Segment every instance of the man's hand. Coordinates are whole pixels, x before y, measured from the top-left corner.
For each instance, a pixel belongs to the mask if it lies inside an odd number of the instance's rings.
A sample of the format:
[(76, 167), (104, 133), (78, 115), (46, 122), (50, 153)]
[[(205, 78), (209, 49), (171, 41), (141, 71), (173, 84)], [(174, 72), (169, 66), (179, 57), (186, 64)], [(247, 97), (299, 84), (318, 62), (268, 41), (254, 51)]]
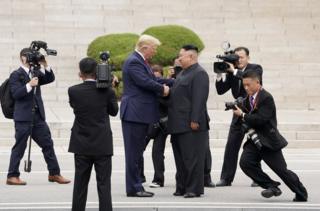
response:
[(38, 85), (38, 77), (36, 77), (32, 78), (29, 82), (30, 86), (33, 87), (34, 87)]
[(235, 108), (236, 106), (236, 110), (233, 110), (234, 114), (237, 116), (242, 116), (243, 112), (236, 104)]
[(227, 62), (226, 63), (230, 66), (227, 70), (228, 72), (233, 73), (235, 70), (234, 64)]
[(40, 66), (41, 65), (46, 69), (48, 66), (46, 59), (42, 59), (44, 60), (39, 61)]
[(165, 97), (169, 95), (170, 89), (167, 85), (164, 84), (163, 86), (164, 88), (163, 96)]
[(119, 82), (119, 80), (117, 76), (115, 75), (113, 75), (112, 86), (113, 87), (114, 87), (118, 86)]
[(172, 77), (175, 73), (174, 67), (172, 65), (170, 68), (169, 66), (168, 74), (168, 78), (172, 78)]
[(191, 122), (190, 127), (191, 127), (193, 131), (197, 131), (199, 128), (199, 124), (196, 122)]

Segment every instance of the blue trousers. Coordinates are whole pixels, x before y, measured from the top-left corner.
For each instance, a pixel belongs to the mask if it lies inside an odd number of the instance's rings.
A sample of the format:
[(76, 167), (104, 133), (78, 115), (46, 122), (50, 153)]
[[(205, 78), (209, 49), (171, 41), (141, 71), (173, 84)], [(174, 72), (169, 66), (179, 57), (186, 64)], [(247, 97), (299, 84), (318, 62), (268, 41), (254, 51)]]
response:
[[(49, 171), (49, 175), (55, 175), (60, 174), (60, 170), (53, 146), (53, 142), (51, 138), (51, 134), (49, 128), (47, 124), (41, 117), (39, 112), (37, 111), (34, 117), (34, 125), (32, 131), (32, 138), (41, 148)], [(19, 168), (21, 159), (23, 158), (31, 131), (31, 121), (15, 121), (15, 137), (16, 141), (14, 146), (12, 147), (9, 168), (7, 177), (19, 177), (20, 175)]]

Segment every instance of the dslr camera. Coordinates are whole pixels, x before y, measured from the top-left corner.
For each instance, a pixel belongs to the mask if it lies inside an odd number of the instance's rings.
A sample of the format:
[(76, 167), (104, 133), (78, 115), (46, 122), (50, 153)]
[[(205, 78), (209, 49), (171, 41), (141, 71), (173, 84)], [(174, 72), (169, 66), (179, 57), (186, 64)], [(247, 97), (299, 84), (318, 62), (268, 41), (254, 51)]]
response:
[(40, 69), (40, 65), (41, 66), (39, 62), (45, 59), (45, 57), (44, 55), (40, 53), (40, 49), (46, 50), (45, 51), (47, 55), (57, 56), (57, 51), (52, 49), (50, 49), (47, 47), (47, 43), (43, 41), (32, 41), (29, 48), (30, 48), (30, 52), (29, 52), (25, 55), (27, 59), (27, 63), (34, 69)]
[(229, 102), (225, 102), (225, 111), (233, 109), (234, 110), (236, 110), (236, 106), (241, 107), (243, 107), (243, 103), (245, 99), (242, 97), (238, 97), (235, 101)]
[(101, 63), (97, 65), (96, 74), (96, 82), (97, 80), (96, 87), (99, 88), (106, 88), (111, 86), (113, 79), (112, 71), (114, 70), (114, 66), (109, 63), (110, 55), (109, 51), (103, 51), (105, 52), (100, 52), (100, 56), (99, 57), (101, 61)]
[(242, 123), (241, 128), (242, 126), (242, 130), (245, 134), (246, 132), (249, 140), (250, 139), (255, 146), (256, 146), (258, 150), (261, 150), (263, 145), (262, 146), (261, 141), (257, 133), (254, 129), (249, 127), (246, 123)]
[(231, 47), (230, 43), (226, 41), (222, 43), (222, 47), (224, 50), (224, 55), (217, 55), (216, 58), (223, 61), (214, 62), (213, 67), (214, 72), (217, 73), (226, 73), (230, 66), (228, 63), (233, 63), (231, 64), (236, 65), (236, 63), (239, 59), (239, 55), (235, 54), (234, 50), (231, 49)]

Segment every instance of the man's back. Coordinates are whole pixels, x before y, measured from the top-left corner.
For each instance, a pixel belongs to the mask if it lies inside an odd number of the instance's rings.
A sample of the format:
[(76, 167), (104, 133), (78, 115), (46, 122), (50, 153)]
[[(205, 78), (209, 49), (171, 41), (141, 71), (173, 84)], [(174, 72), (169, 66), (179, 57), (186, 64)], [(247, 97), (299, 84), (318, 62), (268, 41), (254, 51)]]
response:
[(97, 89), (95, 81), (86, 81), (83, 83), (70, 87), (68, 91), (70, 105), (73, 109), (75, 116), (74, 125), (73, 123), (71, 138), (69, 148), (69, 152), (88, 155), (113, 155), (112, 138), (112, 132), (110, 126), (109, 114), (115, 116), (118, 111), (118, 106), (115, 94), (111, 88), (101, 89)]

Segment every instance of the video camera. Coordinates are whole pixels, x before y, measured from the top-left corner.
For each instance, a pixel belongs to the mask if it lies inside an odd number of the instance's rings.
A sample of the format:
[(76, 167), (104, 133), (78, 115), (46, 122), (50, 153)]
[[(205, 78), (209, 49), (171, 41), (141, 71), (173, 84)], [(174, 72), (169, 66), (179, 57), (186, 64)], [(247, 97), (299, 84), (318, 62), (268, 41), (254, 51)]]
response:
[(227, 73), (227, 69), (231, 66), (227, 63), (233, 63), (231, 64), (236, 65), (236, 63), (239, 59), (239, 56), (230, 48), (231, 46), (229, 42), (226, 41), (222, 43), (222, 47), (224, 50), (224, 55), (218, 55), (215, 57), (223, 61), (214, 62), (213, 67), (214, 72), (217, 73)]
[(101, 52), (99, 57), (102, 63), (98, 64), (96, 72), (96, 82), (97, 80), (96, 87), (99, 88), (106, 88), (111, 86), (113, 78), (112, 72), (114, 69), (113, 65), (109, 64), (110, 55), (109, 51), (103, 51), (105, 52)]
[(57, 56), (57, 51), (52, 49), (50, 49), (47, 47), (47, 43), (43, 41), (32, 41), (29, 48), (30, 48), (30, 52), (26, 53), (27, 63), (32, 67), (35, 69), (40, 69), (41, 64), (40, 66), (39, 62), (45, 59), (45, 57), (44, 55), (40, 53), (40, 49), (41, 49), (45, 50), (47, 55)]

